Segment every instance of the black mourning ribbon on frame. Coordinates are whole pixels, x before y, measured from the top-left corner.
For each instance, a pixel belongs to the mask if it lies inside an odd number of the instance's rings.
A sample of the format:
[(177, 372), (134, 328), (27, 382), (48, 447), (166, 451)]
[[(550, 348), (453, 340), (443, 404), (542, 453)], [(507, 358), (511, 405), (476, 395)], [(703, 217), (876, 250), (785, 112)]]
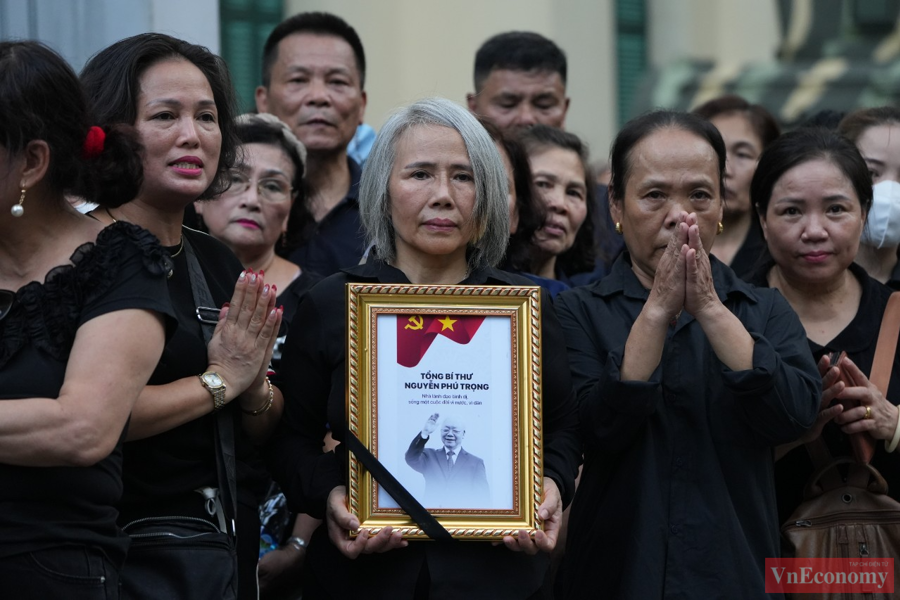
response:
[(380, 462), (362, 443), (352, 432), (347, 431), (345, 437), (349, 450), (353, 452), (375, 479), (431, 539), (442, 542), (452, 542), (456, 541), (446, 529), (413, 496)]

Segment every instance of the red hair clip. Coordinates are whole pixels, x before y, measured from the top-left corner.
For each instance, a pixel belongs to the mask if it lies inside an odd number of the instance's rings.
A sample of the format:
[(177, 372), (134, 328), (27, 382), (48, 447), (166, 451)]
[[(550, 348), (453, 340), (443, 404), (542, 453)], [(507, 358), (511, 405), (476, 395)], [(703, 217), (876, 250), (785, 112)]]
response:
[(104, 148), (104, 144), (106, 135), (102, 128), (93, 125), (89, 130), (83, 145), (82, 156), (85, 159), (91, 159), (100, 155)]

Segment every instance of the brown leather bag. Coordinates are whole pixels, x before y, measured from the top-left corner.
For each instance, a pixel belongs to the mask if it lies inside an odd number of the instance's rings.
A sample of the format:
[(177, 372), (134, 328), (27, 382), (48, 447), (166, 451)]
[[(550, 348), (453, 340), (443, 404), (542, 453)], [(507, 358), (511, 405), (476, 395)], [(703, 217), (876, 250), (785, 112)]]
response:
[[(785, 557), (844, 558), (893, 558), (900, 561), (900, 503), (887, 495), (888, 486), (881, 474), (871, 465), (860, 465), (852, 457), (841, 457), (816, 472), (807, 484), (803, 495), (807, 500), (801, 504), (781, 528)], [(792, 594), (793, 600), (869, 598), (887, 598), (889, 595), (853, 594)], [(846, 483), (841, 482), (835, 487), (830, 487), (822, 481), (844, 464), (850, 465), (851, 473)]]
[[(900, 557), (900, 503), (887, 495), (888, 487), (882, 475), (872, 465), (858, 465), (851, 457), (841, 457), (815, 473), (805, 488), (804, 496), (809, 499), (801, 504), (782, 527), (782, 533), (794, 551), (792, 556), (825, 558)], [(823, 488), (822, 477), (826, 472), (848, 463), (854, 471), (845, 483), (830, 489)], [(871, 477), (871, 483), (865, 483)]]

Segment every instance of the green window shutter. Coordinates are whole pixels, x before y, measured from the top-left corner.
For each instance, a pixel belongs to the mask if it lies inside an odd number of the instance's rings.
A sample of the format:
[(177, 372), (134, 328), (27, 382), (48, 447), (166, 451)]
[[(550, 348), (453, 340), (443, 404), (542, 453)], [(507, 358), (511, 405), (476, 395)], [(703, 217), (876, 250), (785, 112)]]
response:
[(261, 72), (262, 52), (267, 37), (274, 28), (284, 18), (282, 0), (220, 0), (221, 55), (228, 64), (239, 101), (241, 112), (255, 112), (254, 92), (257, 86), (261, 84), (262, 76)]
[(646, 0), (615, 0), (616, 18), (617, 86), (618, 121), (620, 126), (636, 115), (632, 113), (633, 101), (639, 84), (647, 67)]

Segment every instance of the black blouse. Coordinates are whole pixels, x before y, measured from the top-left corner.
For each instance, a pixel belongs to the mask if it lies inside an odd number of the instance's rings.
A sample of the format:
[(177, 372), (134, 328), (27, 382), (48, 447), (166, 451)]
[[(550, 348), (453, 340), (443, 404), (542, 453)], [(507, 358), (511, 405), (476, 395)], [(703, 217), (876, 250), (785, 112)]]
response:
[[(330, 423), (336, 440), (342, 440), (345, 429), (345, 328), (346, 316), (345, 283), (355, 282), (409, 283), (404, 273), (372, 257), (368, 263), (345, 270), (323, 280), (306, 295), (291, 326), (283, 356), (280, 388), (285, 396), (285, 411), (282, 425), (269, 448), (270, 468), (282, 487), (293, 510), (323, 517), (329, 492), (346, 481), (347, 457), (342, 443), (335, 452), (322, 454), (322, 440)], [(324, 527), (320, 527), (308, 549), (309, 572), (336, 598), (358, 598), (377, 590), (380, 598), (410, 598), (425, 564), (434, 591), (447, 585), (463, 598), (525, 598), (540, 586), (547, 566), (547, 555), (529, 556), (485, 543), (455, 543), (411, 542), (409, 547), (381, 554), (363, 555), (352, 561), (343, 557), (328, 540)], [(581, 450), (565, 345), (556, 316), (545, 293), (542, 302), (544, 421), (544, 474), (555, 481), (566, 503), (572, 496)], [(530, 280), (495, 269), (477, 269), (461, 284), (478, 285), (531, 285)]]
[[(39, 397), (57, 398), (65, 378), (67, 362), (79, 326), (96, 317), (123, 309), (146, 309), (170, 316), (174, 315), (166, 287), (166, 275), (170, 265), (168, 257), (154, 236), (145, 230), (127, 223), (117, 223), (99, 232), (95, 243), (84, 244), (71, 256), (71, 264), (52, 269), (43, 283), (32, 282), (18, 289), (12, 311), (0, 324), (0, 399)], [(116, 527), (116, 505), (122, 493), (122, 439), (112, 454), (91, 467), (58, 467), (42, 468), (0, 465), (0, 557), (71, 543), (98, 546), (114, 563), (122, 565), (128, 541)], [(139, 337), (142, 332), (125, 332)]]
[(764, 598), (764, 558), (779, 556), (779, 533), (775, 505), (773, 446), (798, 438), (815, 420), (820, 392), (819, 375), (806, 346), (804, 331), (798, 318), (779, 292), (751, 287), (715, 258), (710, 257), (716, 291), (725, 306), (738, 317), (754, 340), (753, 369), (734, 372), (720, 362), (700, 324), (685, 311), (668, 330), (660, 364), (647, 382), (621, 381), (620, 374), (626, 340), (649, 295), (633, 272), (627, 253), (614, 264), (612, 273), (599, 283), (562, 293), (555, 302), (568, 346), (586, 449), (584, 469), (570, 515), (565, 563), (565, 598), (594, 598), (600, 589), (609, 598)]

